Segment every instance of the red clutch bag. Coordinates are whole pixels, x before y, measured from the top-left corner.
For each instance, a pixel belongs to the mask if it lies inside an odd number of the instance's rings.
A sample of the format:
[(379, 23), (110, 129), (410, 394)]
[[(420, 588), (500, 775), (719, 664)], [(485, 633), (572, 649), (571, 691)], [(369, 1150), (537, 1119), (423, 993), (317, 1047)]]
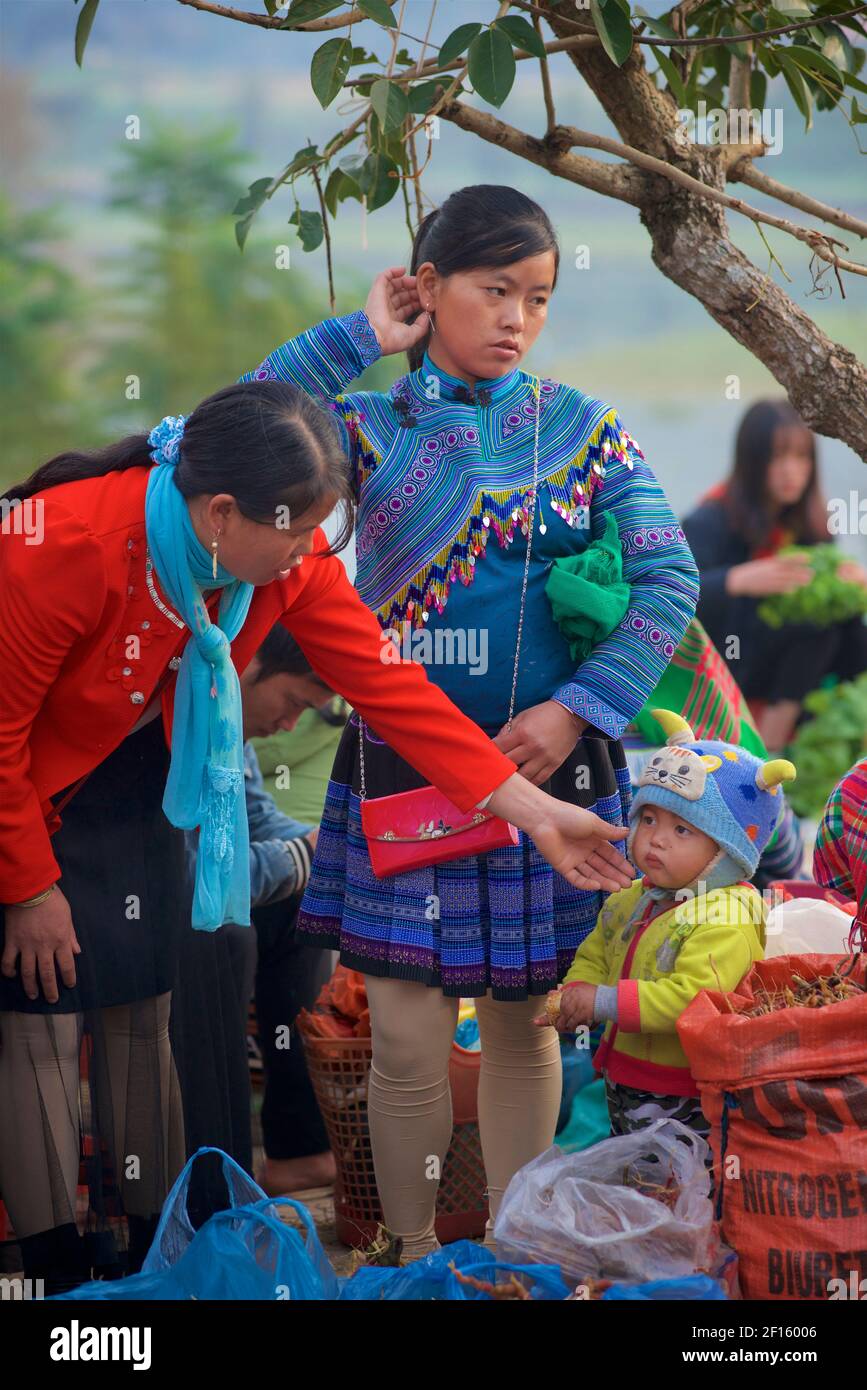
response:
[(494, 849), (518, 843), (518, 830), (514, 825), (481, 809), (464, 813), (432, 785), (405, 792), (361, 801), (361, 819), (373, 872), (379, 878), (464, 857), (488, 852)]

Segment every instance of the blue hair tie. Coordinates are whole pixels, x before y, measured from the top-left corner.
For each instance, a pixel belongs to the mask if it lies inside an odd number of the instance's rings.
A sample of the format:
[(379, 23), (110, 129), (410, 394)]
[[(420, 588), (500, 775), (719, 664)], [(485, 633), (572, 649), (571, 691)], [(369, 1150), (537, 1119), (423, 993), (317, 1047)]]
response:
[(152, 429), (148, 436), (148, 443), (151, 447), (151, 457), (157, 464), (176, 465), (179, 455), (180, 446), (187, 417), (180, 415), (175, 417), (169, 416), (164, 417), (159, 424)]

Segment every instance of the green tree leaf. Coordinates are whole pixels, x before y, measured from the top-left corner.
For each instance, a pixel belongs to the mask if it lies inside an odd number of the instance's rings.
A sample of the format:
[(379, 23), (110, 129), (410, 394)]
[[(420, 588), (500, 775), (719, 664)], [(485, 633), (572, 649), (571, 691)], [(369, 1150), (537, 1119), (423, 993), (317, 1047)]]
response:
[(805, 119), (805, 130), (809, 131), (812, 126), (812, 96), (801, 71), (789, 57), (787, 51), (779, 49), (776, 55), (780, 65), (783, 76), (799, 110)]
[(671, 25), (663, 19), (657, 19), (651, 16), (640, 6), (636, 6), (636, 14), (651, 31), (664, 39), (671, 40), (679, 37)]
[(365, 163), (365, 156), (358, 153), (355, 153), (345, 157), (339, 162), (338, 167), (350, 180), (354, 182), (361, 193), (361, 172)]
[(750, 84), (750, 98), (751, 106), (760, 111), (764, 109), (766, 100), (767, 88), (767, 79), (766, 74), (758, 70), (754, 70), (751, 75)]
[(843, 84), (843, 75), (831, 59), (821, 52), (801, 44), (794, 44), (782, 51), (799, 67), (817, 75), (821, 85), (825, 89), (831, 88), (839, 92)]
[(508, 15), (496, 20), (494, 27), (505, 31), (513, 44), (537, 57), (546, 57), (546, 52), (544, 40), (529, 21), (520, 16)]
[(372, 86), (370, 95), (372, 107), (378, 118), (384, 133), (389, 134), (401, 128), (409, 110), (408, 98), (403, 88), (394, 82), (386, 79), (379, 79)]
[(324, 224), (320, 211), (312, 211), (296, 210), (289, 219), (289, 224), (297, 227), (300, 241), (305, 252), (313, 251), (320, 245), (324, 237)]
[(339, 93), (348, 73), (352, 56), (352, 46), (349, 39), (336, 37), (329, 40), (317, 49), (312, 59), (310, 73), (312, 87), (323, 109), (327, 108)]
[(358, 180), (361, 191), (366, 197), (367, 210), (371, 212), (387, 204), (397, 192), (399, 186), (398, 169), (395, 161), (381, 151), (374, 151), (364, 160)]
[(263, 203), (267, 190), (272, 186), (273, 180), (269, 177), (264, 177), (255, 181), (249, 186), (248, 193), (238, 200), (233, 209), (233, 214), (238, 215), (256, 210)]
[(365, 15), (388, 28), (396, 28), (396, 19), (394, 14), (386, 0), (355, 0), (355, 4)]
[(450, 82), (449, 76), (444, 73), (441, 77), (417, 84), (408, 90), (408, 103), (410, 112), (420, 115), (426, 113), (442, 93), (442, 91)]
[(807, 0), (777, 0), (777, 4), (772, 7), (772, 13), (775, 11), (780, 23), (784, 23), (795, 21), (800, 18), (808, 18), (812, 13), (812, 7)]
[(323, 195), (326, 206), (333, 217), (336, 216), (338, 204), (340, 200), (339, 193), (341, 186), (347, 182), (345, 174), (339, 168), (335, 168), (331, 172), (324, 188)]
[(79, 15), (76, 27), (74, 44), (75, 48), (75, 60), (78, 66), (81, 67), (85, 50), (99, 3), (99, 0), (86, 0), (83, 8)]
[(655, 45), (651, 44), (651, 49), (666, 79), (668, 86), (680, 109), (685, 109), (686, 105), (685, 87), (673, 60)]
[(293, 0), (282, 28), (293, 28), (300, 24), (315, 20), (328, 14), (339, 8), (344, 0)]
[(867, 83), (858, 78), (852, 73), (847, 73), (843, 75), (845, 84), (867, 95)]
[(470, 79), (475, 90), (484, 100), (497, 107), (503, 104), (513, 85), (516, 73), (516, 62), (512, 45), (506, 34), (498, 29), (489, 28), (475, 38), (470, 45), (468, 70)]
[(604, 8), (600, 0), (590, 0), (591, 15), (605, 51), (613, 63), (619, 67), (623, 65), (631, 52), (633, 43), (633, 33), (630, 20), (619, 6), (610, 3)]
[(472, 41), (481, 31), (482, 27), (481, 23), (470, 23), (458, 26), (446, 39), (439, 50), (438, 61), (440, 66), (447, 65), (462, 54), (468, 47)]

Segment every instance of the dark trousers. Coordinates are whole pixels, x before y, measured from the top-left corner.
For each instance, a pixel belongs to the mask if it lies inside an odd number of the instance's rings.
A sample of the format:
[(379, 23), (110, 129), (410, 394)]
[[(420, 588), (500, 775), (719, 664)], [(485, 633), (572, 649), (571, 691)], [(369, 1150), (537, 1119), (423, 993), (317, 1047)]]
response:
[(301, 893), (270, 906), (253, 909), (252, 920), (255, 926), (258, 956), (255, 983), (255, 997), (259, 1039), (264, 1063), (265, 1089), (261, 1118), (265, 1153), (272, 1159), (292, 1159), (326, 1151), (330, 1144), (309, 1078), (301, 1040), (294, 1027), (299, 1010), (311, 1007), (330, 972), (330, 956), (320, 948), (299, 944), (294, 936)]
[(805, 695), (817, 687), (825, 675), (834, 674), (842, 681), (853, 680), (867, 668), (867, 625), (858, 617), (823, 629), (805, 624), (789, 624), (777, 630), (758, 624), (743, 641), (743, 660), (730, 666), (746, 697), (764, 700), (771, 704), (784, 700), (802, 701)]

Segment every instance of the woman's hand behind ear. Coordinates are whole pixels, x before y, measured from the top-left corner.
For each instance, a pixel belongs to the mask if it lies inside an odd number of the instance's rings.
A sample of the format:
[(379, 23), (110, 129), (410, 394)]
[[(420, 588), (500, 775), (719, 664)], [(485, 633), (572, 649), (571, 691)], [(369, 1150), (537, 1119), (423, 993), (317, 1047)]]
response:
[(422, 312), (417, 321), (411, 324), (405, 321), (419, 311), (421, 307), (416, 286), (416, 276), (406, 275), (404, 266), (397, 266), (380, 273), (373, 282), (365, 307), (365, 312), (379, 342), (383, 355), (405, 352), (425, 336), (429, 327), (429, 316)]

